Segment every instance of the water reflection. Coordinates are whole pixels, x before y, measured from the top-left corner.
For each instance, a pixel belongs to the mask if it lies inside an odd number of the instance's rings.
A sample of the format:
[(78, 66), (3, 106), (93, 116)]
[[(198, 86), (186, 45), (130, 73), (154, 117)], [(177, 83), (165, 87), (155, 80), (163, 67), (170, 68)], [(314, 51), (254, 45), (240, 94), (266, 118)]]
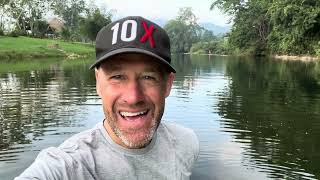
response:
[[(19, 67), (24, 66), (24, 63), (27, 64), (31, 62), (18, 62), (4, 64), (9, 71), (1, 73), (0, 80), (0, 87), (1, 91), (0, 98), (1, 103), (0, 146), (0, 152), (4, 150), (6, 155), (0, 156), (0, 161), (16, 161), (14, 154), (19, 154), (22, 145), (28, 144), (41, 139), (47, 134), (51, 132), (55, 132), (58, 127), (67, 127), (78, 126), (78, 123), (71, 118), (77, 113), (81, 113), (79, 105), (87, 101), (94, 92), (94, 81), (91, 72), (78, 62), (79, 66), (70, 66), (68, 62), (64, 62), (60, 61), (60, 63), (51, 63), (51, 65), (45, 66), (40, 65), (34, 68), (38, 70), (21, 71), (9, 72)], [(15, 146), (20, 144), (20, 148)]]
[(236, 61), (230, 61), (227, 66), (226, 74), (233, 79), (222, 92), (218, 105), (219, 115), (224, 118), (221, 121), (222, 130), (232, 133), (235, 142), (239, 142), (247, 145), (244, 154), (245, 159), (250, 161), (243, 164), (252, 167), (259, 167), (263, 172), (267, 172), (270, 177), (278, 179), (302, 179), (315, 178), (320, 176), (320, 157), (318, 152), (320, 151), (320, 128), (319, 124), (320, 106), (320, 74), (319, 63), (288, 62), (284, 61), (280, 62), (263, 59), (257, 59), (253, 61), (240, 60)]
[[(320, 62), (297, 62), (277, 61), (265, 59), (245, 59), (230, 57), (175, 55), (172, 60), (177, 72), (171, 95), (167, 100), (164, 120), (174, 121), (194, 129), (199, 137), (201, 146), (199, 158), (192, 179), (320, 179), (320, 153), (320, 125), (319, 121), (320, 109)], [(0, 176), (4, 179), (11, 179), (17, 175), (31, 163), (40, 150), (49, 146), (56, 146), (73, 134), (89, 128), (102, 119), (101, 102), (95, 93), (95, 82), (93, 72), (87, 69), (92, 60), (78, 60), (72, 61), (47, 59), (49, 60), (34, 60), (11, 62), (1, 62), (0, 71)]]

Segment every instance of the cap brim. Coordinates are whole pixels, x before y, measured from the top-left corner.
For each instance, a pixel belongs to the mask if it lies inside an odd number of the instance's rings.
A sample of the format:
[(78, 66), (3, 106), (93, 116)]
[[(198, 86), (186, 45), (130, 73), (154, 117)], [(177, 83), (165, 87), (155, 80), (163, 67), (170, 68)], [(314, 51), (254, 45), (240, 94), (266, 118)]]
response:
[(106, 60), (112, 56), (123, 53), (140, 53), (148, 55), (153, 57), (157, 59), (162, 63), (167, 66), (170, 71), (176, 73), (176, 71), (166, 60), (159, 56), (154, 53), (151, 52), (143, 49), (135, 48), (122, 48), (110, 52), (99, 58), (94, 64), (90, 66), (90, 69), (92, 69), (98, 65), (99, 64)]

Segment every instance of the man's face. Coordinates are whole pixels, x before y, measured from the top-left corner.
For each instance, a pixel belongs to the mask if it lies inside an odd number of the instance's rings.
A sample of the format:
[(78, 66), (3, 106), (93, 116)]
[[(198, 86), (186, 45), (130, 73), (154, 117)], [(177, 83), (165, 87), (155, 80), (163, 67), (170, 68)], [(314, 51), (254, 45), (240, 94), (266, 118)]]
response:
[(104, 112), (107, 120), (104, 122), (104, 126), (113, 140), (118, 144), (127, 148), (142, 148), (149, 144), (161, 120), (163, 114), (165, 103), (165, 98), (169, 95), (174, 77), (173, 73), (168, 74), (167, 72), (161, 70), (161, 65), (157, 63), (152, 57), (141, 54), (124, 54), (115, 56), (101, 64), (100, 68), (95, 70), (97, 93), (102, 98)]

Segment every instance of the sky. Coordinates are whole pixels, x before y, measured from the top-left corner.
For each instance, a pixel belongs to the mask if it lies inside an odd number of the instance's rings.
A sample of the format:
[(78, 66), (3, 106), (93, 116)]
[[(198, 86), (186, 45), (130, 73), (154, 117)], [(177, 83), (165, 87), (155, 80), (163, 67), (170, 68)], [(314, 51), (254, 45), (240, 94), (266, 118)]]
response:
[(113, 10), (114, 18), (116, 19), (127, 16), (131, 15), (135, 15), (142, 16), (148, 19), (163, 19), (168, 20), (173, 19), (178, 15), (179, 8), (184, 7), (191, 7), (194, 13), (198, 19), (198, 23), (209, 22), (220, 26), (224, 26), (228, 25), (228, 22), (230, 18), (225, 15), (220, 11), (218, 9), (210, 10), (210, 6), (213, 0), (159, 0), (155, 1), (147, 0), (97, 0), (98, 5), (101, 6), (106, 7), (107, 10)]

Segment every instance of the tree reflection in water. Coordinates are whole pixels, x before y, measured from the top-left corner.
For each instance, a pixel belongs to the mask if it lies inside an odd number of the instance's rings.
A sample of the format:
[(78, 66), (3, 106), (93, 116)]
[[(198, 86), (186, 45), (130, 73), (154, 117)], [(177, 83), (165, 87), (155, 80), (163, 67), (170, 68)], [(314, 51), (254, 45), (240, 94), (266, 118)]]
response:
[(308, 63), (300, 62), (274, 61), (263, 59), (253, 61), (241, 60), (228, 62), (226, 74), (232, 78), (229, 85), (224, 91), (219, 101), (218, 105), (219, 113), (225, 120), (221, 120), (221, 126), (231, 132), (234, 138), (240, 142), (246, 142), (249, 146), (245, 153), (254, 165), (261, 168), (275, 178), (284, 178), (288, 177), (297, 179), (301, 179), (307, 175), (304, 171), (314, 175), (319, 178), (320, 174), (319, 165), (320, 167), (320, 125), (319, 121), (320, 109), (320, 62), (314, 62)]
[[(320, 62), (294, 62), (244, 58), (205, 56), (173, 55), (173, 64), (177, 71), (172, 94), (169, 98), (169, 108), (165, 109), (173, 118), (183, 124), (191, 127), (200, 133), (201, 152), (198, 166), (198, 179), (217, 179), (219, 172), (222, 179), (228, 179), (225, 175), (232, 174), (228, 177), (238, 177), (240, 172), (245, 179), (261, 176), (242, 173), (245, 168), (257, 170), (272, 179), (305, 179), (320, 178), (320, 154), (320, 125), (319, 121), (320, 113)], [(0, 67), (0, 169), (0, 175), (5, 179), (11, 179), (30, 164), (40, 149), (50, 146), (60, 144), (63, 140), (80, 131), (91, 127), (94, 120), (101, 118), (95, 116), (97, 107), (102, 107), (95, 92), (95, 83), (93, 71), (88, 69), (91, 60), (77, 60), (73, 61), (59, 60), (4, 62)], [(221, 165), (214, 161), (217, 156), (226, 156), (230, 159), (223, 159), (222, 166), (229, 163), (234, 167), (235, 172), (230, 172), (227, 166), (217, 167)], [(222, 134), (226, 134), (232, 140), (218, 139)], [(228, 156), (227, 152), (233, 152), (232, 156)], [(240, 148), (241, 152), (233, 153)], [(27, 147), (40, 146), (36, 148)], [(7, 162), (12, 164), (3, 164)]]
[(84, 61), (80, 61), (75, 65), (69, 62), (61, 61), (56, 62), (51, 60), (43, 60), (43, 63), (35, 63), (23, 61), (3, 64), (9, 71), (1, 69), (0, 78), (0, 99), (1, 105), (0, 116), (1, 120), (0, 127), (0, 153), (1, 151), (0, 161), (15, 161), (18, 154), (22, 151), (24, 145), (41, 139), (46, 133), (55, 132), (58, 127), (69, 127), (78, 124), (71, 118), (72, 114), (81, 113), (81, 104), (91, 97), (88, 95), (95, 94), (93, 74), (83, 65)]

